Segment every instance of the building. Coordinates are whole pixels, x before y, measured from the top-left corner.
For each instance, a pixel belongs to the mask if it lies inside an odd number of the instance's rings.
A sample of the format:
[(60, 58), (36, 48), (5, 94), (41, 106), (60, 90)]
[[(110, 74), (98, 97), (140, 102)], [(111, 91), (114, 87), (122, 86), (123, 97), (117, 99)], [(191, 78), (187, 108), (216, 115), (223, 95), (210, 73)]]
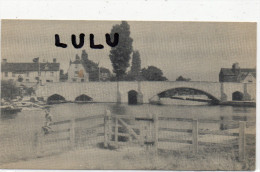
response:
[(70, 60), (70, 65), (68, 71), (68, 82), (88, 82), (89, 80), (89, 74), (88, 74), (83, 66), (79, 56), (77, 54), (74, 62), (71, 62)]
[(52, 82), (59, 82), (59, 77), (60, 71), (59, 73), (60, 68), (60, 64), (56, 62), (56, 58), (55, 60), (54, 58), (52, 63), (47, 62), (41, 63), (33, 63), (35, 62), (29, 63), (8, 63), (6, 59), (3, 59), (1, 66), (1, 79), (4, 80), (11, 80), (24, 83), (37, 83), (40, 77), (40, 81), (41, 83)]
[(111, 74), (109, 70), (110, 69), (103, 68), (105, 67), (100, 67), (99, 70), (99, 81), (109, 81), (111, 76)]
[(238, 63), (234, 63), (232, 66), (232, 68), (221, 68), (219, 75), (219, 82), (232, 82), (249, 83), (256, 83), (256, 69), (250, 68), (240, 68)]

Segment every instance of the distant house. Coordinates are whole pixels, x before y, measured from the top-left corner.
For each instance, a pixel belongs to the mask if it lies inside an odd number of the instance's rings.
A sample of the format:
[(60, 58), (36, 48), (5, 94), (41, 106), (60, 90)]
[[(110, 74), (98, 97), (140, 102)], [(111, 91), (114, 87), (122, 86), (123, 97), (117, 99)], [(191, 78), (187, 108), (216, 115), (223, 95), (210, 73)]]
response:
[(89, 75), (86, 71), (82, 64), (82, 61), (81, 61), (79, 56), (77, 54), (75, 60), (76, 61), (71, 62), (70, 60), (70, 65), (68, 71), (68, 82), (88, 82), (89, 80)]
[(256, 83), (256, 69), (250, 68), (240, 68), (238, 63), (234, 63), (232, 66), (232, 68), (221, 68), (219, 75), (219, 82), (232, 82), (249, 83)]
[(3, 61), (1, 64), (1, 79), (4, 80), (11, 80), (23, 83), (30, 83), (37, 82), (40, 80), (41, 83), (50, 82), (59, 82), (60, 75), (60, 64), (56, 62), (56, 58), (55, 60), (54, 58), (52, 63), (47, 62), (41, 63), (34, 63), (36, 62), (28, 63), (8, 63), (6, 59), (3, 59)]

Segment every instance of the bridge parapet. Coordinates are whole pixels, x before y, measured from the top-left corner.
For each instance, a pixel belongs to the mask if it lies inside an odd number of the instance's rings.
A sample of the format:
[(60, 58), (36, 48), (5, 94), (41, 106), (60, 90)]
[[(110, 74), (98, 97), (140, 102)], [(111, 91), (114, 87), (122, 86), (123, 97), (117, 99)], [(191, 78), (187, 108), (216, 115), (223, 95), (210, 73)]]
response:
[[(132, 82), (123, 81), (119, 83), (119, 90), (121, 94), (121, 101), (126, 103), (128, 100), (128, 91), (134, 90), (142, 95), (143, 101), (144, 103), (148, 103), (150, 98), (164, 91), (175, 88), (183, 87), (187, 88), (191, 88), (203, 91), (211, 95), (220, 101), (222, 99), (224, 94), (226, 96), (226, 100), (232, 100), (232, 93), (238, 91), (244, 94), (246, 85), (246, 91), (251, 97), (253, 100), (255, 97), (255, 84), (233, 83), (206, 82), (198, 82), (194, 81), (190, 82), (164, 81), (165, 82), (158, 81), (150, 82), (152, 81)], [(76, 97), (84, 94), (92, 98), (94, 102), (117, 102), (117, 82), (93, 82), (79, 83), (61, 82), (58, 83), (48, 83), (44, 86), (40, 86), (36, 91), (36, 95), (39, 97), (42, 97), (46, 100), (50, 96), (54, 94), (58, 94), (62, 96), (69, 101), (74, 101)]]

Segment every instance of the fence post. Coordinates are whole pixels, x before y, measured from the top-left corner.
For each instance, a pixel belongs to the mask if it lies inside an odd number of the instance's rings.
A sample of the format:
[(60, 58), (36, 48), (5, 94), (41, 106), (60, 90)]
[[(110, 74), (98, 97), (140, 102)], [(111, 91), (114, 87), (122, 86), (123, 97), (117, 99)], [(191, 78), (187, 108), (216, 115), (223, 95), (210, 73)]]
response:
[(115, 141), (115, 145), (117, 149), (118, 147), (118, 117), (115, 117), (115, 135), (114, 133)]
[(245, 152), (246, 140), (245, 136), (246, 122), (244, 121), (239, 121), (239, 161), (244, 161), (245, 157)]
[(109, 113), (108, 115), (108, 110), (105, 111), (104, 120), (104, 148), (107, 148), (108, 146), (108, 126), (109, 128), (108, 123), (108, 117)]
[(76, 147), (75, 146), (75, 119), (72, 119), (70, 123), (70, 143), (72, 148)]
[(157, 114), (153, 114), (154, 128), (154, 145), (157, 152), (158, 146), (158, 115)]
[(34, 152), (37, 158), (38, 154), (38, 142), (39, 142), (38, 138), (38, 134), (37, 130), (34, 134), (34, 140), (33, 144)]
[(192, 138), (193, 136), (192, 141), (193, 149), (193, 153), (196, 154), (198, 153), (198, 120), (193, 120), (192, 125)]

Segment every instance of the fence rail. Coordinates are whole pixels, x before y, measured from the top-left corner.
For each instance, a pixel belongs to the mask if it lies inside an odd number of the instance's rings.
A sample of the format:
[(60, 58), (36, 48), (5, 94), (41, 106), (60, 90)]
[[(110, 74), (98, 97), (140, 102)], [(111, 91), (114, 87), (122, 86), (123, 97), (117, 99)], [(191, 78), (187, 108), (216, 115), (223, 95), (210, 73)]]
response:
[[(171, 138), (159, 138), (158, 142), (169, 142), (180, 143), (191, 144), (192, 146), (193, 153), (197, 153), (198, 151), (198, 147), (201, 146), (233, 146), (237, 145), (238, 146), (239, 156), (239, 160), (242, 161), (245, 159), (246, 145), (246, 140), (245, 136), (248, 135), (253, 135), (251, 134), (246, 134), (246, 128), (247, 128), (253, 124), (255, 123), (253, 122), (240, 121), (228, 120), (214, 120), (204, 119), (194, 120), (190, 118), (184, 118), (164, 117), (160, 117), (158, 118), (162, 121), (171, 121), (186, 122), (190, 122), (192, 126), (192, 129), (179, 129), (163, 127), (158, 128), (159, 131), (182, 132), (180, 133), (191, 133), (192, 135), (191, 139), (190, 140), (186, 140)], [(214, 131), (199, 129), (199, 124), (201, 123), (210, 123), (225, 124), (229, 124), (230, 126), (226, 129), (238, 129), (238, 132), (228, 132), (228, 130), (219, 131), (221, 130)], [(238, 137), (235, 139), (229, 139), (228, 143), (221, 143), (207, 142), (199, 141), (199, 135), (212, 135), (227, 136), (231, 136)]]
[(105, 134), (101, 131), (102, 132), (96, 132), (95, 130), (100, 128), (101, 129), (104, 127), (104, 123), (99, 124), (95, 124), (90, 127), (88, 126), (79, 128), (77, 127), (77, 123), (84, 121), (91, 121), (99, 119), (103, 121), (104, 116), (103, 114), (101, 115), (97, 115), (78, 118), (73, 119), (69, 120), (57, 121), (51, 123), (50, 126), (53, 131), (52, 131), (48, 134), (43, 134), (42, 132), (38, 131), (35, 133), (34, 137), (34, 147), (36, 155), (38, 155), (40, 151), (39, 150), (39, 144), (44, 144), (48, 146), (49, 143), (54, 143), (58, 144), (65, 141), (69, 143), (68, 147), (73, 148), (77, 146), (75, 145), (76, 141), (76, 131), (77, 129), (86, 130), (91, 130), (95, 131), (93, 137), (91, 132), (89, 136), (88, 135), (88, 140), (102, 136)]
[[(81, 129), (83, 134), (86, 134), (85, 130), (93, 130), (95, 134), (87, 136), (88, 140), (94, 138), (103, 136), (104, 147), (113, 146), (117, 148), (121, 145), (129, 145), (130, 143), (149, 146), (151, 145), (156, 150), (164, 148), (158, 146), (162, 142), (185, 144), (189, 145), (194, 154), (198, 153), (200, 146), (234, 146), (238, 147), (239, 156), (239, 160), (242, 161), (245, 159), (246, 147), (246, 136), (251, 134), (246, 134), (246, 128), (256, 124), (255, 122), (247, 121), (247, 118), (236, 117), (231, 120), (225, 120), (222, 117), (220, 120), (204, 119), (180, 118), (165, 116), (159, 116), (155, 114), (144, 117), (138, 117), (127, 115), (111, 115), (110, 111), (106, 111), (105, 114), (78, 118), (70, 120), (58, 121), (52, 123), (51, 126), (63, 126), (52, 132), (51, 135), (64, 134), (64, 136), (60, 138), (52, 138), (44, 139), (48, 142), (53, 142), (68, 141), (71, 148), (75, 147), (76, 134), (76, 130)], [(227, 141), (218, 142), (201, 140), (201, 137), (208, 137), (205, 135), (224, 136), (230, 136)], [(208, 124), (212, 124), (214, 123), (220, 125), (220, 130), (211, 130), (200, 128), (201, 125)], [(91, 126), (77, 127), (77, 123), (88, 121), (90, 121), (101, 119), (101, 123), (91, 123)], [(163, 125), (166, 121), (180, 124), (184, 123), (189, 126), (189, 128), (177, 127), (171, 124), (170, 127)], [(39, 140), (39, 133), (36, 133), (35, 143), (36, 147)], [(188, 138), (184, 140), (182, 133)], [(162, 123), (162, 127), (158, 125)], [(101, 131), (97, 131), (98, 129), (102, 129)], [(122, 137), (126, 139), (122, 141)], [(163, 132), (167, 133), (164, 136)], [(64, 125), (68, 123), (68, 126)]]

